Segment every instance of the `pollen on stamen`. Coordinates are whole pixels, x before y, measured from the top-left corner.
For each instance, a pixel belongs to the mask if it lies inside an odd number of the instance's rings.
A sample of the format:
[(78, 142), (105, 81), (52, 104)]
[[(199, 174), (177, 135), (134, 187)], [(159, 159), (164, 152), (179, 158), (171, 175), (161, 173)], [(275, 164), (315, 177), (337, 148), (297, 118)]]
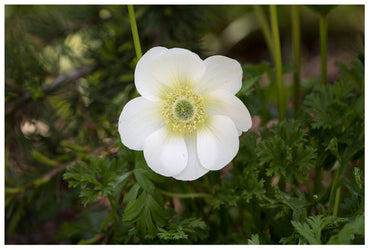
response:
[(204, 122), (205, 111), (204, 110), (204, 103), (202, 97), (190, 90), (186, 88), (180, 88), (174, 90), (168, 94), (165, 100), (162, 112), (162, 114), (165, 118), (167, 123), (172, 129), (174, 131), (182, 133), (189, 133), (195, 130), (198, 126), (200, 124)]

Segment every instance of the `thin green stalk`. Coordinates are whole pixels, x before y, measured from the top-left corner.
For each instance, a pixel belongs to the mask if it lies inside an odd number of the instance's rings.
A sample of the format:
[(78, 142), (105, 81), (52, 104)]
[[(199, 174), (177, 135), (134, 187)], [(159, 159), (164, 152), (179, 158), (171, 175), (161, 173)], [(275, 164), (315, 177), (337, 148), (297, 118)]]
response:
[(293, 79), (294, 77), (293, 86), (293, 91), (294, 95), (293, 99), (293, 103), (295, 110), (297, 110), (299, 105), (299, 103), (300, 97), (299, 99), (300, 91), (300, 59), (301, 55), (300, 40), (300, 27), (299, 10), (299, 6), (295, 5), (292, 5), (291, 9), (292, 13), (292, 35), (293, 45), (294, 67), (294, 72)]
[(270, 5), (270, 15), (272, 31), (273, 36), (274, 48), (274, 56), (275, 64), (276, 76), (277, 90), (278, 98), (279, 116), (279, 120), (281, 121), (285, 119), (285, 104), (282, 81), (283, 83), (282, 76), (282, 60), (281, 55), (280, 40), (278, 22), (277, 12), (276, 5)]
[(175, 198), (185, 199), (190, 198), (208, 198), (213, 197), (209, 194), (203, 193), (185, 193), (187, 194), (181, 193), (174, 193), (162, 190), (159, 191), (164, 195)]
[(329, 199), (328, 208), (328, 213), (332, 212), (334, 216), (336, 216), (338, 212), (339, 203), (341, 190), (341, 187), (339, 183), (342, 175), (343, 174), (346, 167), (346, 163), (344, 163), (341, 159), (340, 161), (336, 161), (333, 168), (334, 168), (336, 172), (335, 172), (331, 185), (330, 195)]
[(336, 192), (335, 201), (333, 211), (333, 216), (337, 217), (338, 213), (340, 199), (341, 193), (341, 187), (338, 187), (337, 191)]
[(133, 5), (128, 5), (129, 19), (130, 21), (133, 38), (136, 55), (138, 61), (142, 56), (142, 52), (140, 44), (140, 41), (137, 28), (135, 14), (134, 10)]
[(274, 59), (274, 53), (272, 41), (271, 34), (267, 18), (266, 17), (261, 6), (259, 5), (255, 5), (253, 6), (259, 22), (261, 26), (262, 32), (268, 48), (272, 59)]
[(114, 201), (113, 197), (108, 196), (108, 198), (112, 211), (112, 212), (114, 216), (114, 221), (117, 222), (119, 221), (118, 211), (118, 207), (116, 202)]
[(321, 81), (324, 85), (327, 81), (327, 34), (328, 30), (327, 25), (327, 16), (322, 14), (320, 16), (320, 40), (321, 60)]

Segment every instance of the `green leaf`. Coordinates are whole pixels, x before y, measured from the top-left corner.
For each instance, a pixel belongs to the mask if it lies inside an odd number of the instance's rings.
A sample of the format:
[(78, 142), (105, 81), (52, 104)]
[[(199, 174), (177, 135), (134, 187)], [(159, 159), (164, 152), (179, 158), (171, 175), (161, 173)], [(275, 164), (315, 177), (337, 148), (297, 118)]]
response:
[(238, 97), (240, 95), (248, 96), (253, 92), (253, 88), (252, 87), (259, 81), (260, 77), (261, 76), (253, 76), (255, 77), (248, 78), (248, 79), (243, 81), (242, 87), (238, 93)]
[(87, 204), (91, 201), (96, 201), (98, 199), (100, 191), (99, 190), (87, 189), (82, 189), (80, 193), (80, 197), (84, 199), (82, 199), (82, 204), (83, 204), (85, 208)]
[(140, 189), (140, 185), (139, 185), (136, 183), (124, 197), (124, 198), (123, 202), (128, 205), (129, 205), (134, 202), (135, 202), (136, 199), (138, 195), (138, 193)]
[(83, 198), (82, 203), (86, 206), (91, 201), (96, 201), (99, 196), (106, 197), (110, 196), (117, 200), (120, 196), (122, 191), (127, 184), (132, 173), (130, 172), (125, 172), (125, 169), (117, 165), (117, 160), (101, 159), (95, 156), (91, 156), (88, 162), (80, 161), (73, 164), (67, 167), (67, 170), (63, 177), (68, 183), (69, 187), (81, 187), (80, 197)]
[(155, 189), (155, 187), (154, 185), (149, 179), (146, 175), (146, 170), (139, 168), (135, 168), (133, 172), (136, 179), (136, 180), (141, 187), (147, 192), (151, 194), (153, 194)]
[(207, 226), (204, 221), (199, 218), (193, 218), (183, 219), (177, 215), (172, 219), (173, 221), (165, 228), (159, 228), (157, 235), (160, 239), (171, 241), (178, 240), (186, 240), (190, 238), (197, 238), (201, 236), (206, 232)]
[(259, 236), (258, 234), (252, 234), (251, 239), (248, 239), (248, 245), (260, 245)]
[(310, 94), (305, 98), (304, 102), (305, 110), (312, 118), (311, 123), (311, 127), (315, 129), (323, 128), (324, 129), (330, 129), (339, 126), (343, 126), (343, 124), (350, 124), (356, 116), (356, 110), (350, 106), (351, 102), (350, 101), (355, 102), (354, 96), (352, 92), (354, 87), (347, 81), (338, 81), (333, 86), (329, 85), (316, 85)]
[(157, 235), (160, 239), (167, 240), (175, 240), (188, 239), (188, 235), (183, 231), (181, 227), (175, 229), (174, 230), (168, 231), (162, 228), (159, 228), (159, 233), (157, 233)]
[(147, 195), (145, 192), (142, 192), (141, 195), (139, 195), (138, 199), (127, 207), (124, 212), (122, 216), (122, 220), (126, 222), (132, 222), (136, 221), (141, 214), (145, 206)]
[(266, 165), (266, 173), (268, 176), (277, 175), (283, 175), (289, 182), (293, 178), (302, 183), (307, 177), (307, 170), (315, 165), (316, 159), (316, 150), (307, 144), (307, 140), (305, 136), (305, 132), (300, 127), (300, 123), (297, 121), (284, 121), (271, 128), (269, 136), (258, 144), (256, 152), (260, 163)]
[(266, 192), (264, 188), (264, 182), (266, 182), (262, 179), (259, 179), (258, 174), (258, 172), (254, 170), (245, 169), (243, 174), (244, 174), (243, 178), (246, 180), (242, 186), (242, 188), (241, 197), (248, 203), (253, 197), (258, 198), (259, 198)]
[[(144, 190), (142, 192), (136, 200), (128, 203), (127, 207), (124, 212), (122, 218), (123, 221), (129, 223), (134, 223), (138, 232), (144, 233), (148, 233), (152, 235), (156, 232), (157, 228), (163, 226), (167, 219), (168, 215), (164, 207), (164, 202), (162, 197), (159, 191), (155, 189), (152, 194), (148, 193)], [(139, 186), (134, 186), (128, 194), (130, 198), (124, 197), (128, 200), (135, 196), (139, 189), (137, 187)]]
[(365, 222), (364, 215), (361, 215), (351, 220), (346, 224), (343, 227), (339, 232), (339, 233), (335, 235), (330, 238), (327, 244), (352, 244), (353, 239), (354, 241), (355, 235), (357, 235), (364, 236), (364, 232)]
[(292, 224), (296, 231), (310, 244), (322, 244), (321, 237), (321, 233), (324, 228), (331, 222), (335, 219), (335, 217), (329, 216), (330, 217), (325, 217), (322, 215), (318, 215), (316, 216), (311, 216), (307, 218), (305, 223), (301, 223), (297, 221), (291, 221)]

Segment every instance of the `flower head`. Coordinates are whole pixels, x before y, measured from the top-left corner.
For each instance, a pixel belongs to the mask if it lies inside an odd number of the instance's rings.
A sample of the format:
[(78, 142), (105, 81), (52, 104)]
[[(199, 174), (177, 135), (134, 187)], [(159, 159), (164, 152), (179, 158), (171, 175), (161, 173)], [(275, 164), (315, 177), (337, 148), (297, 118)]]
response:
[(219, 170), (226, 166), (237, 154), (239, 147), (239, 135), (250, 128), (252, 124), (251, 117), (247, 108), (235, 95), (240, 90), (242, 83), (242, 70), (240, 64), (235, 60), (222, 56), (212, 56), (204, 60), (200, 59), (198, 55), (188, 50), (177, 48), (169, 49), (162, 47), (154, 47), (144, 54), (137, 64), (135, 71), (135, 85), (141, 96), (129, 101), (124, 108), (119, 119), (119, 131), (123, 144), (134, 150), (143, 150), (145, 159), (149, 167), (158, 174), (172, 177), (179, 180), (194, 180), (202, 176), (211, 170)]

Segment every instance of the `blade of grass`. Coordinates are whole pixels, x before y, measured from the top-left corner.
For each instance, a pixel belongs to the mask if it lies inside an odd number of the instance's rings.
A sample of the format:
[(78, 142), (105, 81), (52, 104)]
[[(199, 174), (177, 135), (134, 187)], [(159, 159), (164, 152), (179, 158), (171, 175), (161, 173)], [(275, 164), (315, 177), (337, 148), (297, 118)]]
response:
[(259, 5), (255, 5), (253, 6), (259, 22), (260, 23), (262, 32), (268, 48), (272, 59), (274, 59), (274, 53), (272, 40), (271, 33), (267, 18), (266, 17), (261, 6)]
[(281, 54), (280, 39), (278, 23), (278, 19), (276, 5), (270, 5), (270, 18), (272, 30), (274, 47), (274, 56), (275, 64), (276, 76), (277, 90), (278, 98), (279, 120), (281, 121), (285, 119), (285, 104), (282, 81), (282, 59)]

